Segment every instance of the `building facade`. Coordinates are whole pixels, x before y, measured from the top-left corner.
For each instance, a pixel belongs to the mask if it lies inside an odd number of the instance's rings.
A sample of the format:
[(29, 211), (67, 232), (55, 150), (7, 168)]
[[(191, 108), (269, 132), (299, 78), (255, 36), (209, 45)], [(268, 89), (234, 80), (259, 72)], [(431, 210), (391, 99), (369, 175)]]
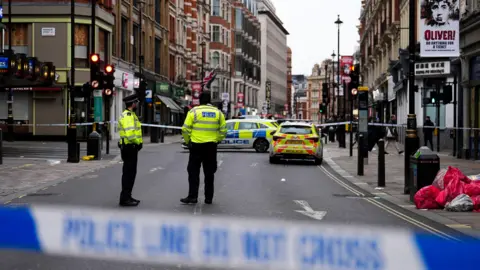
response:
[(286, 100), (288, 101), (285, 103), (289, 105), (284, 109), (286, 109), (286, 113), (288, 118), (292, 117), (292, 90), (291, 92), (292, 86), (292, 51), (290, 47), (288, 47), (287, 50), (287, 81), (286, 96)]
[(184, 0), (184, 8), (186, 16), (186, 34), (187, 32), (186, 41), (186, 74), (187, 82), (190, 83), (193, 81), (199, 81), (203, 80), (202, 69), (204, 73), (209, 67), (209, 46), (211, 37), (210, 28), (210, 18), (211, 0), (203, 0), (199, 1), (195, 0)]
[(188, 26), (187, 16), (185, 12), (185, 0), (178, 0), (172, 1), (170, 0), (168, 12), (169, 14), (168, 34), (169, 44), (169, 78), (170, 82), (174, 82), (177, 86), (181, 86), (185, 85), (187, 70), (187, 24)]
[(310, 119), (310, 113), (308, 109), (308, 98), (307, 79), (305, 75), (292, 75), (293, 101), (293, 105), (292, 107), (293, 113), (292, 113), (295, 119)]
[[(460, 58), (451, 62), (458, 74), (460, 85), (458, 86), (459, 94), (458, 99), (459, 103), (458, 108), (458, 126), (480, 128), (480, 32), (480, 22), (479, 18), (480, 10), (480, 2), (473, 0), (462, 0), (460, 3), (460, 47), (462, 54)], [(480, 142), (479, 133), (469, 130), (461, 130), (458, 134), (458, 153), (460, 157), (480, 159)]]
[(261, 79), (261, 84), (259, 98), (260, 104), (263, 104), (267, 80), (271, 86), (270, 113), (282, 114), (285, 109), (285, 103), (288, 106), (284, 90), (287, 86), (286, 81), (288, 68), (286, 64), (287, 60), (287, 36), (289, 34), (278, 17), (275, 13), (275, 8), (270, 0), (258, 0), (259, 18), (261, 25), (261, 72), (263, 75)]
[[(147, 89), (152, 91), (152, 100), (156, 100), (161, 95), (167, 102), (156, 103), (157, 105), (146, 104), (137, 110), (142, 122), (171, 123), (173, 118), (177, 118), (184, 112), (178, 107), (172, 106), (174, 95), (171, 90), (169, 76), (169, 12), (169, 0), (158, 0), (151, 2), (132, 1), (116, 1), (113, 6), (112, 13), (114, 20), (112, 43), (112, 62), (116, 68), (116, 72), (120, 77), (116, 77), (116, 93), (110, 119), (116, 121), (120, 116), (124, 108), (123, 97), (133, 93), (135, 89), (139, 87), (139, 81), (138, 77), (141, 71), (147, 82)], [(112, 135), (115, 136), (116, 126), (111, 126)], [(148, 129), (144, 129), (145, 133), (148, 134)]]
[(232, 72), (232, 64), (233, 44), (232, 40), (233, 26), (232, 13), (234, 12), (232, 1), (226, 0), (212, 0), (212, 4), (210, 18), (210, 31), (211, 35), (210, 44), (210, 68), (216, 68), (217, 76), (211, 87), (212, 97), (212, 101), (215, 103), (219, 103), (222, 97), (222, 93), (228, 94), (228, 99), (230, 102), (232, 98), (230, 95)]
[[(113, 6), (111, 1), (101, 1), (96, 9), (95, 36), (95, 41), (92, 45), (91, 34), (92, 27), (91, 16), (91, 8), (88, 0), (80, 0), (76, 1), (74, 33), (71, 30), (70, 18), (71, 10), (69, 1), (32, 1), (12, 0), (12, 50), (16, 53), (23, 53), (30, 57), (36, 57), (41, 61), (51, 61), (56, 67), (56, 74), (57, 78), (55, 87), (44, 87), (24, 89), (13, 89), (14, 100), (13, 105), (14, 122), (18, 124), (66, 124), (69, 104), (67, 83), (70, 79), (70, 66), (75, 65), (75, 86), (81, 86), (90, 80), (89, 60), (89, 54), (93, 52), (99, 53), (103, 64), (107, 62), (112, 62), (112, 42), (115, 38), (114, 29), (115, 19), (112, 14)], [(34, 126), (14, 127), (15, 136), (29, 136), (62, 137), (66, 135), (66, 127)], [(77, 99), (76, 122), (86, 122), (90, 113), (84, 100)], [(0, 92), (0, 123), (4, 123), (7, 118), (6, 92)], [(8, 4), (4, 0), (3, 13), (3, 23), (8, 22)], [(74, 62), (71, 61), (71, 38), (74, 34), (75, 48)], [(7, 24), (5, 39), (1, 42), (9, 49), (8, 31), (9, 31)], [(78, 128), (79, 136), (85, 129)], [(6, 128), (0, 124), (0, 128)]]
[(260, 24), (257, 17), (257, 2), (253, 0), (236, 0), (232, 2), (234, 10), (232, 13), (232, 18), (234, 25), (232, 36), (235, 47), (232, 57), (232, 75), (230, 95), (232, 103), (231, 106), (231, 115), (246, 114), (252, 115), (260, 113), (258, 109), (259, 103), (260, 80), (262, 76), (260, 68), (261, 53), (260, 52)]
[(316, 122), (320, 122), (322, 116), (320, 113), (320, 105), (322, 102), (322, 85), (325, 80), (325, 68), (322, 69), (319, 64), (315, 64), (312, 70), (311, 75), (307, 77), (307, 86), (308, 100), (307, 107), (312, 121)]
[[(361, 40), (360, 49), (361, 77), (364, 85), (369, 87), (370, 95), (370, 116), (378, 119), (382, 122), (388, 121), (391, 115), (396, 115), (398, 124), (406, 124), (409, 105), (408, 92), (408, 76), (409, 20), (409, 1), (403, 0), (383, 1), (364, 1), (361, 13), (361, 23), (359, 30)], [(422, 126), (427, 115), (429, 116), (439, 129), (438, 136), (434, 136), (434, 150), (452, 149), (453, 141), (450, 135), (450, 130), (454, 125), (453, 111), (455, 107), (453, 103), (435, 105), (427, 102), (434, 92), (442, 92), (448, 87), (453, 86), (454, 78), (452, 59), (446, 57), (420, 58), (420, 46), (417, 42), (415, 63), (415, 112), (417, 117), (418, 135), (423, 140)], [(422, 38), (415, 30), (417, 41)], [(405, 134), (405, 128), (400, 128), (400, 134)], [(404, 143), (404, 136), (400, 136), (400, 141)], [(416, 16), (415, 21), (419, 21)]]
[[(375, 114), (382, 122), (392, 114), (396, 114), (396, 95), (393, 91), (394, 84), (389, 70), (390, 66), (390, 60), (397, 60), (400, 43), (400, 32), (399, 28), (400, 20), (400, 0), (380, 0), (378, 1), (362, 1), (361, 22), (359, 30), (360, 37), (361, 65), (361, 71), (363, 79), (363, 85), (368, 86), (370, 91), (376, 93), (374, 102)], [(409, 31), (401, 31), (405, 34)]]

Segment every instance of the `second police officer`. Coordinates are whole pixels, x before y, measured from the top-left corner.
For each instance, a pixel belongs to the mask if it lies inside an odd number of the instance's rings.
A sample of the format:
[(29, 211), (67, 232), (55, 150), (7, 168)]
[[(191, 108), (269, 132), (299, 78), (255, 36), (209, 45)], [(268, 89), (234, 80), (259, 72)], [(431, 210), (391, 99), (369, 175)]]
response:
[(122, 114), (118, 122), (118, 127), (120, 138), (119, 143), (118, 143), (121, 150), (121, 157), (123, 161), (122, 180), (122, 189), (119, 202), (120, 206), (137, 206), (141, 202), (132, 197), (132, 192), (137, 172), (138, 152), (142, 149), (143, 145), (141, 123), (135, 113), (135, 110), (139, 101), (137, 96), (135, 94), (125, 97), (123, 100), (126, 106), (126, 108)]
[(199, 98), (200, 105), (190, 110), (187, 115), (182, 128), (182, 134), (187, 145), (189, 145), (190, 152), (187, 170), (188, 172), (189, 191), (188, 196), (179, 200), (183, 203), (188, 204), (190, 203), (195, 204), (198, 200), (198, 193), (200, 181), (200, 169), (203, 164), (205, 188), (205, 204), (212, 204), (214, 192), (214, 175), (217, 169), (217, 145), (226, 137), (226, 123), (224, 114), (218, 109), (210, 104), (211, 100), (210, 91), (203, 91)]

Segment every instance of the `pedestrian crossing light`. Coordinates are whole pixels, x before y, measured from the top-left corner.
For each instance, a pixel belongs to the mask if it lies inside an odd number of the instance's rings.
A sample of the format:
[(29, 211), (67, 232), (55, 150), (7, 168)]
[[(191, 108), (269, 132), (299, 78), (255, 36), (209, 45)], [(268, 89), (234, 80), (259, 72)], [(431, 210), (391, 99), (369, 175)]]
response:
[(114, 82), (115, 79), (114, 75), (115, 71), (115, 67), (113, 65), (107, 64), (104, 69), (105, 71), (104, 90), (104, 94), (106, 97), (110, 97), (113, 95), (114, 87), (115, 87)]
[(98, 89), (102, 89), (102, 75), (100, 69), (100, 58), (99, 54), (94, 53), (90, 55), (90, 86), (91, 84), (93, 90)]

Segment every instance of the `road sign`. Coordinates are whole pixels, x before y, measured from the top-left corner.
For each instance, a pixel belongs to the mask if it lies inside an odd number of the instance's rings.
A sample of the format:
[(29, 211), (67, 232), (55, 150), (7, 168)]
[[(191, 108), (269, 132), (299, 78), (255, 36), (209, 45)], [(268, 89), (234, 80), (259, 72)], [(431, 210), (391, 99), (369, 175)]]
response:
[(354, 87), (351, 91), (352, 95), (356, 95), (357, 93), (357, 89), (355, 88)]
[(350, 76), (342, 76), (342, 80), (346, 82), (345, 83), (349, 84), (351, 81), (351, 80)]

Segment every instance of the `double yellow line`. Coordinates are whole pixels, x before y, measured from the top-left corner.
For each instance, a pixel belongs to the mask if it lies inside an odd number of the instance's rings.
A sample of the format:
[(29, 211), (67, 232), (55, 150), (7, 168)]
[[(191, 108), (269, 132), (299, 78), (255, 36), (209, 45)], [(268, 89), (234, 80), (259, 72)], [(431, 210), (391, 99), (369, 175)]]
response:
[[(365, 200), (380, 208), (389, 213), (399, 218), (420, 228), (428, 232), (448, 240), (460, 241), (459, 239), (452, 236), (448, 234), (434, 228), (424, 223), (406, 215), (372, 198), (365, 198)], [(365, 196), (365, 194), (357, 190), (335, 176), (322, 166), (318, 166), (322, 171), (334, 181), (357, 196)]]

